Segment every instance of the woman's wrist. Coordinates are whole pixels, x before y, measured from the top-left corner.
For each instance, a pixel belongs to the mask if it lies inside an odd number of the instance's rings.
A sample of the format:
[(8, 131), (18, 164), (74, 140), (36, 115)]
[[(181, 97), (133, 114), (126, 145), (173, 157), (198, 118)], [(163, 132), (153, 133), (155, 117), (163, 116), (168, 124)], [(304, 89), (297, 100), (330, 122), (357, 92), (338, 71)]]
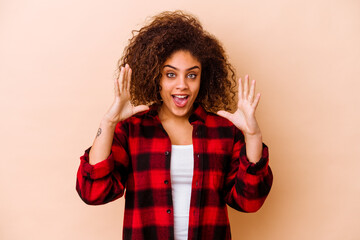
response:
[(262, 154), (262, 134), (260, 133), (256, 133), (258, 134), (246, 134), (244, 135), (245, 137), (246, 151), (248, 160), (253, 163), (257, 163), (260, 159)]
[(255, 141), (259, 142), (258, 141), (262, 142), (262, 135), (260, 131), (254, 134), (248, 134), (244, 133), (245, 140), (246, 142), (249, 141)]
[(111, 128), (115, 129), (116, 126), (118, 122), (117, 122), (113, 120), (111, 120), (105, 116), (104, 116), (102, 120), (101, 121), (100, 126), (103, 127)]

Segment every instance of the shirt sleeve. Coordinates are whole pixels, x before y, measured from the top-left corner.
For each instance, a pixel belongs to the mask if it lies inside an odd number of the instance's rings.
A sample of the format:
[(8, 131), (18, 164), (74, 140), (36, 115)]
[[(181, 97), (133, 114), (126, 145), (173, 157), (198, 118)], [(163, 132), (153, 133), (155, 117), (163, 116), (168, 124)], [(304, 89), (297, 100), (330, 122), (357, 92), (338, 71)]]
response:
[(89, 162), (89, 154), (91, 147), (86, 150), (83, 156), (80, 157), (80, 165), (78, 169), (77, 176), (76, 189), (81, 199), (86, 203), (90, 205), (98, 205), (107, 203), (123, 196), (128, 175), (129, 167), (128, 140), (127, 142), (128, 136), (124, 123), (121, 122), (116, 126), (110, 155), (105, 159), (97, 164), (91, 165)]
[(273, 180), (272, 172), (269, 166), (269, 157), (268, 148), (263, 142), (262, 149), (262, 155), (260, 160), (256, 164), (249, 161), (246, 155), (246, 147), (243, 134), (236, 127), (235, 142), (228, 170), (225, 181), (225, 202), (231, 207), (239, 211), (246, 212), (255, 212), (260, 209), (269, 193)]

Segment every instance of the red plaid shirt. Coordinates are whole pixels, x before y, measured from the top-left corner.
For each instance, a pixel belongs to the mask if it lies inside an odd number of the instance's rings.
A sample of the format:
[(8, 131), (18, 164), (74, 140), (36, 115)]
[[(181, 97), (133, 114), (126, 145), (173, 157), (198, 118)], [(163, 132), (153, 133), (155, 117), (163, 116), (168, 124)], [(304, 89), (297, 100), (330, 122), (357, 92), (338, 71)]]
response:
[[(78, 171), (76, 188), (80, 196), (85, 203), (93, 205), (104, 204), (121, 197), (125, 193), (125, 209), (123, 225), (123, 240), (136, 239), (174, 239), (174, 225), (171, 182), (170, 177), (171, 142), (158, 117), (156, 105), (150, 109), (118, 123), (116, 127), (111, 152), (108, 158), (94, 165), (88, 164), (90, 147), (81, 158), (80, 166)], [(196, 104), (195, 109), (189, 120), (193, 127), (194, 169), (189, 216), (188, 240), (201, 239), (207, 240), (216, 239), (231, 239), (230, 228), (226, 204), (237, 210), (245, 212), (253, 212), (258, 210), (264, 202), (270, 190), (272, 183), (272, 173), (268, 164), (268, 147), (263, 143), (262, 159), (256, 164), (250, 163), (247, 159), (243, 134), (228, 120), (214, 114), (206, 112), (201, 106)]]

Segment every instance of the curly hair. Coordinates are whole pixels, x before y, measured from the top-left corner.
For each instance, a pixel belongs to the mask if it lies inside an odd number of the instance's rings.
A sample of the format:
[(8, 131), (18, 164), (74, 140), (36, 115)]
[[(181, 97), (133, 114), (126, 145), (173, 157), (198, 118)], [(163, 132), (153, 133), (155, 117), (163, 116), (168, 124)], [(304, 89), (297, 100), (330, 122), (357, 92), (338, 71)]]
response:
[(215, 113), (222, 109), (230, 111), (234, 102), (236, 81), (234, 69), (229, 62), (222, 46), (216, 38), (204, 30), (199, 21), (193, 16), (180, 11), (170, 12), (167, 11), (153, 17), (151, 23), (138, 30), (133, 30), (133, 35), (124, 51), (122, 58), (118, 62), (118, 70), (127, 63), (131, 67), (133, 71), (130, 89), (131, 102), (135, 105), (146, 104), (161, 104), (160, 87), (160, 80), (162, 76), (162, 68), (165, 61), (175, 52), (181, 50), (189, 51), (202, 65), (200, 85), (200, 89), (196, 101), (200, 103), (207, 111)]

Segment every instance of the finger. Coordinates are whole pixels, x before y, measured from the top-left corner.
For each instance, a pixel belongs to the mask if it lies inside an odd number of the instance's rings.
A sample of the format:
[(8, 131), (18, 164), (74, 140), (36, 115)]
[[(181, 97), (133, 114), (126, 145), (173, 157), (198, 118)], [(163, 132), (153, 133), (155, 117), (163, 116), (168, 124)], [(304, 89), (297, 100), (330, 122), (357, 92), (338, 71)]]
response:
[(231, 119), (233, 114), (229, 112), (222, 110), (221, 110), (217, 112), (218, 115), (223, 117), (231, 121)]
[(122, 86), (123, 77), (124, 73), (124, 67), (121, 67), (120, 72), (119, 78), (117, 80), (117, 88), (118, 92), (117, 96), (119, 96), (121, 92)]
[(126, 90), (127, 80), (128, 65), (126, 64), (124, 68), (124, 70), (122, 82), (122, 89), (120, 90), (124, 91)]
[(149, 109), (149, 106), (145, 105), (138, 105), (140, 106), (135, 106), (133, 109), (134, 114), (135, 114), (139, 112), (145, 111)]
[(116, 96), (120, 95), (119, 88), (118, 79), (116, 79), (118, 78), (114, 79), (114, 92), (115, 96)]
[(240, 77), (239, 79), (238, 86), (239, 84), (238, 89), (238, 98), (241, 99), (243, 98), (243, 94), (242, 90), (243, 92), (242, 80)]
[(260, 98), (261, 94), (259, 93), (258, 93), (255, 98), (255, 99), (253, 103), (254, 108), (256, 109), (258, 105)]
[(129, 91), (130, 89), (131, 80), (132, 70), (128, 64), (127, 82), (126, 80), (126, 91)]
[(121, 70), (119, 80), (119, 88), (121, 94), (123, 87), (123, 81), (125, 72), (125, 68), (123, 67), (121, 67)]
[(246, 100), (248, 97), (248, 92), (249, 90), (248, 91), (249, 86), (248, 88), (249, 82), (248, 84), (249, 76), (250, 75), (246, 75), (245, 77), (244, 88), (243, 95)]
[(256, 84), (255, 80), (252, 80), (250, 89), (248, 99), (250, 102), (251, 103), (253, 102), (255, 93), (255, 82)]
[(127, 73), (128, 69), (127, 68), (127, 64), (125, 64), (124, 69), (123, 77), (122, 84), (122, 90), (123, 92), (126, 88), (127, 77)]

